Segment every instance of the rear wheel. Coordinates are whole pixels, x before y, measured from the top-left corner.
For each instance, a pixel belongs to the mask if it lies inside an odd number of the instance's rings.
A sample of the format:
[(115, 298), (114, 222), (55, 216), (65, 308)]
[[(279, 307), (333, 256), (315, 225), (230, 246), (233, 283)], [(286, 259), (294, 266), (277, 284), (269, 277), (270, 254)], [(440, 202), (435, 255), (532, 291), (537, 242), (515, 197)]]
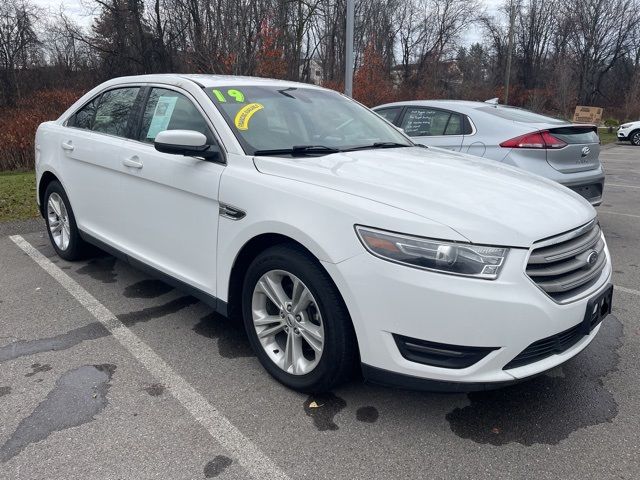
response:
[(89, 246), (82, 239), (79, 234), (74, 214), (66, 194), (61, 184), (57, 181), (53, 181), (47, 186), (44, 197), (44, 205), (45, 219), (50, 240), (52, 245), (56, 252), (61, 258), (71, 261), (79, 259), (85, 256), (89, 250)]
[(631, 144), (635, 145), (636, 146), (640, 146), (640, 130), (636, 130), (631, 133), (629, 137), (630, 139)]
[(251, 344), (262, 365), (275, 378), (290, 388), (309, 393), (324, 392), (347, 380), (352, 372), (357, 358), (357, 348), (350, 318), (338, 291), (327, 274), (316, 261), (303, 251), (292, 245), (281, 245), (270, 248), (259, 255), (248, 268), (243, 287), (242, 301), (244, 324)]

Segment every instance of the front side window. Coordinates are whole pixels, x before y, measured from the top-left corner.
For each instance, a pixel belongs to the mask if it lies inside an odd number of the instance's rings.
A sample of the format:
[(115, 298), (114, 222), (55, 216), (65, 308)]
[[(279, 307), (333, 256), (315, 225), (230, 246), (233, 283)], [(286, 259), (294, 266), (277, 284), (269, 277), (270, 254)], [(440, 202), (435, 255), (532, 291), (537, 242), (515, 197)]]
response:
[(175, 91), (161, 88), (153, 88), (150, 93), (145, 108), (138, 140), (152, 143), (159, 132), (166, 130), (190, 130), (202, 133), (206, 136), (209, 144), (214, 144), (215, 142), (207, 123), (200, 112), (190, 100), (184, 95)]
[(405, 114), (401, 126), (407, 135), (412, 136), (438, 136), (445, 135), (445, 131), (449, 122), (450, 112), (441, 110), (418, 107), (409, 107)]
[(302, 147), (315, 147), (316, 154), (324, 154), (339, 150), (413, 146), (403, 135), (373, 112), (333, 91), (301, 87), (265, 86), (229, 86), (205, 90), (238, 139), (247, 154), (274, 154), (278, 150), (298, 150)]
[(394, 123), (398, 115), (402, 109), (402, 107), (393, 107), (389, 108), (386, 108), (378, 110), (375, 110), (377, 114), (381, 116), (386, 120), (392, 123)]
[(133, 116), (133, 110), (135, 101), (139, 92), (139, 87), (129, 87), (110, 90), (102, 94), (95, 116), (92, 129), (94, 131), (122, 137), (126, 136), (128, 128)]

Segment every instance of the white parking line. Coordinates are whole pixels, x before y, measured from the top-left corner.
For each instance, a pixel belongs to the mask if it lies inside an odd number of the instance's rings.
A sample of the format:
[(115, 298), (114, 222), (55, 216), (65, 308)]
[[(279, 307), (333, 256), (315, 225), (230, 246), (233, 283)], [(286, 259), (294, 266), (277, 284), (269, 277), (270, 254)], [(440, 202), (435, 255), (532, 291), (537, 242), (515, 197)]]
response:
[(168, 364), (137, 336), (130, 330), (109, 310), (79, 284), (49, 260), (21, 236), (15, 235), (9, 238), (50, 275), (104, 326), (122, 346), (128, 350), (155, 378), (169, 388), (167, 389), (178, 401), (208, 432), (223, 448), (227, 449), (252, 477), (259, 479), (288, 479), (287, 475), (250, 440), (246, 437), (219, 411), (212, 405), (192, 386), (172, 369)]
[(621, 291), (627, 293), (633, 294), (639, 296), (640, 296), (640, 291), (638, 290), (631, 289), (629, 288), (616, 285), (614, 285), (615, 290)]
[(598, 214), (605, 213), (614, 215), (631, 217), (636, 218), (640, 218), (640, 215), (629, 214), (625, 213), (621, 213), (604, 210), (598, 210)]
[(640, 189), (640, 186), (625, 185), (621, 184), (616, 184), (606, 183), (606, 187), (616, 187), (625, 188)]

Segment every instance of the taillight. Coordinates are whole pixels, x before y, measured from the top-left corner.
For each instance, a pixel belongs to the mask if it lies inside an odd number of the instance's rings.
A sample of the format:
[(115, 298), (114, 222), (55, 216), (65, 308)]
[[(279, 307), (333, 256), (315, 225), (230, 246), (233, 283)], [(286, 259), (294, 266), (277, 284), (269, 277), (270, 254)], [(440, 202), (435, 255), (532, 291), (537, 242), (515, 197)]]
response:
[(523, 135), (503, 142), (499, 145), (504, 148), (517, 148), (540, 149), (557, 149), (565, 147), (567, 143), (560, 139), (554, 136), (548, 131), (541, 131)]

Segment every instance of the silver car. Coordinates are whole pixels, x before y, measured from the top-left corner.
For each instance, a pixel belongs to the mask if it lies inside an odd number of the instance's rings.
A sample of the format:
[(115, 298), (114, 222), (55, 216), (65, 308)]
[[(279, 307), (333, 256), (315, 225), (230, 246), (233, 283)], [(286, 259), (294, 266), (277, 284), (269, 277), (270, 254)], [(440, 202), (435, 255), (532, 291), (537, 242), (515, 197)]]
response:
[(400, 102), (382, 105), (372, 109), (384, 118), (402, 129), (418, 143), (463, 152), (509, 164), (554, 180), (568, 187), (584, 197), (594, 205), (599, 205), (602, 201), (604, 182), (604, 173), (599, 159), (600, 145), (596, 127), (592, 125), (580, 125), (537, 114), (523, 109), (500, 105), (490, 102), (482, 102), (447, 100), (429, 100)]

